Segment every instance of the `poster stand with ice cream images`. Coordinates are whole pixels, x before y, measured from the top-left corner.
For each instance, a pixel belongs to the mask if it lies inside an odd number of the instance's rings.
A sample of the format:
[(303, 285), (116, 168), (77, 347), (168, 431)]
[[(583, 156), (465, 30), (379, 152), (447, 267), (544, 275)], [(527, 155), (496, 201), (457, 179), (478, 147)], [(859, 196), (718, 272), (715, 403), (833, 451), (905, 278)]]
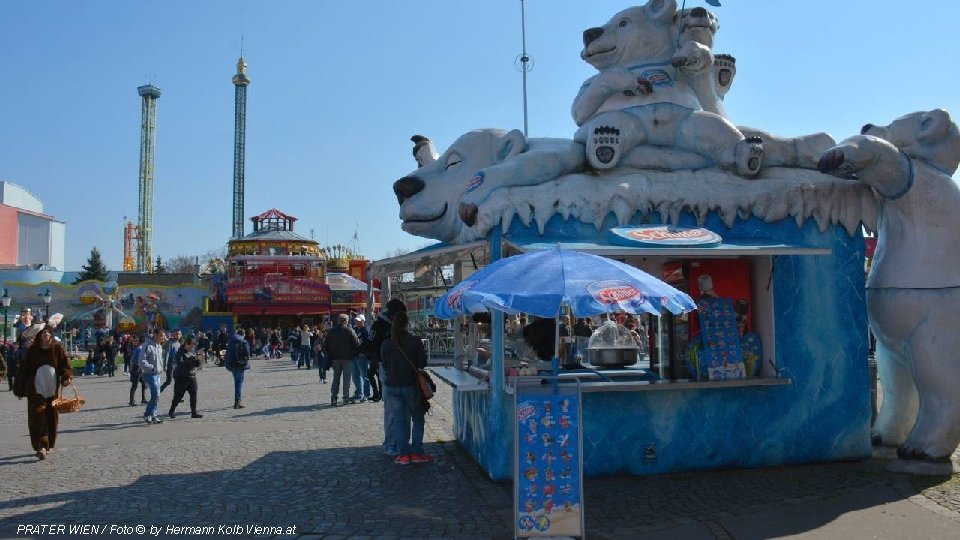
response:
[[(583, 495), (582, 420), (580, 384), (540, 384), (540, 379), (517, 385), (515, 394), (514, 451), (514, 538), (554, 537), (583, 538), (585, 533)], [(544, 376), (543, 381), (559, 379)]]

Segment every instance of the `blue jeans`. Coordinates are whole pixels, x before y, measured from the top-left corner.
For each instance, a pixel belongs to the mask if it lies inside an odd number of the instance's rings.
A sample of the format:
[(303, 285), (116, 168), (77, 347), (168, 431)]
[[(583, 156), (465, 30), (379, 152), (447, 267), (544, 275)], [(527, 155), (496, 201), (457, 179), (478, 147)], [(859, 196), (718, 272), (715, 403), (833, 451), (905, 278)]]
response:
[(149, 388), (150, 396), (144, 415), (145, 418), (156, 416), (156, 411), (158, 406), (160, 381), (160, 374), (153, 374), (149, 375), (144, 375), (142, 378)]
[(385, 371), (381, 363), (378, 371), (382, 387), (381, 392), (382, 392), (384, 408), (384, 434), (385, 432), (384, 444), (385, 450), (390, 453), (395, 453), (399, 451), (399, 444), (392, 427), (395, 421), (396, 413), (396, 409), (395, 405), (388, 395), (389, 385), (385, 375)]
[(242, 369), (235, 369), (232, 370), (234, 381), (234, 388), (235, 402), (241, 401), (242, 397), (242, 387), (244, 379), (244, 375), (246, 370)]
[(404, 386), (402, 387), (389, 387), (386, 394), (388, 403), (392, 403), (395, 411), (393, 429), (394, 437), (400, 454), (423, 453), (424, 419), (424, 412), (418, 412), (416, 390), (415, 386)]
[(354, 360), (354, 364), (352, 376), (354, 387), (354, 398), (357, 399), (371, 397), (371, 387), (367, 375), (369, 368), (370, 359), (365, 355), (359, 355)]
[(310, 369), (312, 360), (311, 355), (311, 347), (308, 345), (301, 345), (297, 364), (299, 368), (302, 364), (305, 364), (307, 369)]

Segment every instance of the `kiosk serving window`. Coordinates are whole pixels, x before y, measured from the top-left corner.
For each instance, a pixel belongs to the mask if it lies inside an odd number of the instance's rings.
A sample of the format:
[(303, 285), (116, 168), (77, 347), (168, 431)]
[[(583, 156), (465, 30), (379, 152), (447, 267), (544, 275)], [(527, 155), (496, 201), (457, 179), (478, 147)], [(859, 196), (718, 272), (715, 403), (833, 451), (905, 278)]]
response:
[[(698, 311), (676, 316), (666, 313), (663, 317), (643, 316), (639, 320), (646, 326), (649, 343), (649, 369), (662, 380), (708, 383), (770, 379), (777, 378), (773, 275), (778, 257), (788, 255), (812, 256), (829, 254), (830, 249), (776, 244), (724, 244), (708, 247), (632, 247), (595, 243), (560, 243), (562, 248), (573, 249), (613, 258), (634, 266), (688, 293), (698, 304)], [(556, 248), (558, 244), (529, 239), (508, 239), (509, 245), (519, 251)]]

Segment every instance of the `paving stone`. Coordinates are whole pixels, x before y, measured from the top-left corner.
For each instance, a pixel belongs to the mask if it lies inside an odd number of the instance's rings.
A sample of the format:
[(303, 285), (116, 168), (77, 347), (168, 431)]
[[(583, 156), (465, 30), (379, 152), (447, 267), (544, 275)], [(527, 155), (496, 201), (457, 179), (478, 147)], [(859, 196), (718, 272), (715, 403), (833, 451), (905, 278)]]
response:
[[(381, 540), (406, 538), (467, 539), (512, 538), (512, 485), (493, 483), (452, 438), (451, 391), (442, 384), (427, 420), (425, 447), (438, 459), (432, 464), (397, 467), (382, 451), (382, 404), (368, 403), (329, 407), (329, 386), (317, 385), (315, 371), (298, 370), (287, 360), (256, 360), (246, 378), (243, 409), (232, 409), (232, 378), (226, 370), (208, 367), (199, 374), (201, 420), (190, 419), (186, 403), (177, 410), (187, 412), (156, 427), (142, 423), (143, 407), (127, 407), (129, 384), (125, 378), (78, 378), (77, 385), (88, 403), (82, 412), (61, 416), (59, 445), (49, 460), (38, 462), (30, 449), (25, 422), (25, 404), (8, 392), (0, 392), (0, 464), (4, 489), (0, 491), (0, 537), (16, 537), (16, 525), (26, 523), (184, 525), (296, 526), (296, 534), (276, 533), (275, 538)], [(949, 512), (960, 509), (960, 480), (948, 478), (907, 482), (885, 471), (883, 461), (747, 470), (688, 473), (639, 478), (620, 476), (585, 481), (586, 528), (593, 538), (633, 538), (645, 533), (661, 535), (673, 527), (701, 524), (719, 538), (729, 537), (716, 520), (756, 512), (790, 511), (791, 507), (841, 494), (894, 485), (911, 487), (927, 501)], [(167, 412), (172, 393), (162, 393), (159, 412)]]

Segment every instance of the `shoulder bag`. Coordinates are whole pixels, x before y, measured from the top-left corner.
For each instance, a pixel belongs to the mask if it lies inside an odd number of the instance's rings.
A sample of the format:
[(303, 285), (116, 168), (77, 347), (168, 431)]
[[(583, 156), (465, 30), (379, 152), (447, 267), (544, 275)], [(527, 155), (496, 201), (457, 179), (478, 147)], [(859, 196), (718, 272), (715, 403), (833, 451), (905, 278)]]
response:
[(416, 374), (416, 378), (417, 384), (421, 393), (426, 400), (430, 399), (435, 395), (436, 385), (427, 372), (423, 369), (418, 368), (409, 358), (403, 349), (401, 344), (395, 340), (395, 344), (401, 353), (411, 366)]

